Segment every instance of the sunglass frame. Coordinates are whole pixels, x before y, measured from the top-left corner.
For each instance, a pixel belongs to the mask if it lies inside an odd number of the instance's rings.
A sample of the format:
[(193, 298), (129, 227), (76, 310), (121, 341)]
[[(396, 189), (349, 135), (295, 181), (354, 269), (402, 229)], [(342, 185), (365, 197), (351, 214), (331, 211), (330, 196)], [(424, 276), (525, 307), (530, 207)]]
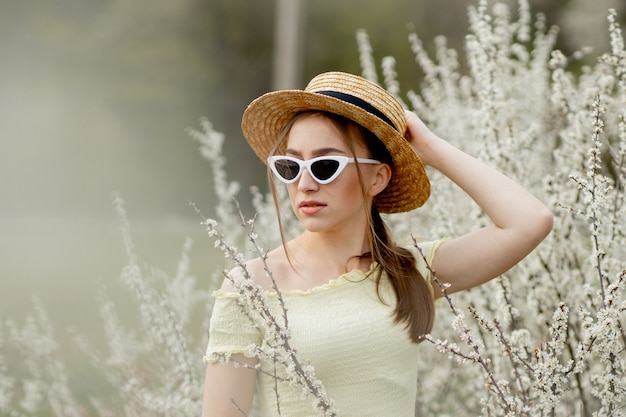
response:
[[(306, 160), (302, 160), (294, 157), (278, 155), (268, 157), (267, 161), (270, 168), (276, 177), (282, 182), (286, 184), (291, 184), (297, 181), (301, 176), (305, 168), (314, 180), (318, 183), (323, 185), (332, 182), (338, 177), (348, 164), (357, 162), (361, 164), (381, 164), (381, 162), (377, 160), (366, 158), (354, 158), (343, 156), (327, 155), (321, 156)], [(324, 160), (328, 161), (329, 160), (336, 162), (339, 164), (335, 172), (328, 178), (324, 180), (317, 177), (314, 171), (313, 164)], [(296, 163), (298, 167), (298, 172), (292, 179), (288, 179), (282, 176), (276, 167), (276, 163), (281, 160), (285, 160)]]

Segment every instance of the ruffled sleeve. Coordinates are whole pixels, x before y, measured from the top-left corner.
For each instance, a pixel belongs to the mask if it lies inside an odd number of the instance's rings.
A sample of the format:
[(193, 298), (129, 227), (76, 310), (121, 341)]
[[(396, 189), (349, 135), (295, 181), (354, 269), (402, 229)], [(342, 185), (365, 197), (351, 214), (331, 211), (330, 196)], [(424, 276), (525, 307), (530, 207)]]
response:
[(219, 290), (212, 293), (215, 299), (215, 303), (210, 322), (209, 335), (209, 340), (205, 355), (203, 359), (207, 363), (211, 363), (229, 358), (233, 354), (243, 354), (249, 358), (248, 348), (251, 344), (260, 345), (261, 341), (261, 336), (259, 331), (252, 323), (238, 304), (239, 295), (235, 293), (226, 292)]

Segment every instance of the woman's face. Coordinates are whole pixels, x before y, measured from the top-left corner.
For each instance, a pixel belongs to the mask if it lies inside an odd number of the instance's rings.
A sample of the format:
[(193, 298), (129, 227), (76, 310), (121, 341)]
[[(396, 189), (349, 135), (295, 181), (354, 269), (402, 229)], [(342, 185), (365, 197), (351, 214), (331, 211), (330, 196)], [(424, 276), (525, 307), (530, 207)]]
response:
[[(325, 232), (355, 231), (364, 228), (366, 223), (366, 205), (371, 205), (372, 197), (368, 195), (364, 196), (355, 163), (349, 163), (337, 178), (328, 184), (318, 184), (305, 168), (299, 179), (294, 183), (287, 185), (293, 209), (300, 220), (308, 231)], [(346, 141), (334, 123), (322, 114), (311, 114), (299, 118), (293, 125), (287, 137), (287, 144), (285, 155), (305, 160), (325, 155), (354, 157)], [(375, 171), (380, 165), (361, 164), (360, 166), (366, 191)], [(353, 149), (357, 158), (369, 158), (369, 153), (361, 142), (354, 139)]]

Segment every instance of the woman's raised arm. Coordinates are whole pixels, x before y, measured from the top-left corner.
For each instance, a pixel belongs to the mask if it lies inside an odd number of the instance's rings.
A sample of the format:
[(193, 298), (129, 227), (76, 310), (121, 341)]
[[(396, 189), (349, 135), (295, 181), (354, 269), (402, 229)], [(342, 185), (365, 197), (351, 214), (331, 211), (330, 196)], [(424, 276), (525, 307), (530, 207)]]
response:
[(428, 129), (415, 113), (407, 112), (407, 137), (412, 147), (425, 164), (435, 168), (455, 183), (475, 201), (492, 221), (490, 225), (454, 239), (441, 246), (433, 261), (433, 267), (440, 281), (450, 284), (449, 293), (461, 291), (481, 284), (507, 271), (532, 251), (547, 235), (552, 230), (553, 218), (551, 211), (535, 197), (519, 185), (501, 173), (458, 149), (438, 137)]

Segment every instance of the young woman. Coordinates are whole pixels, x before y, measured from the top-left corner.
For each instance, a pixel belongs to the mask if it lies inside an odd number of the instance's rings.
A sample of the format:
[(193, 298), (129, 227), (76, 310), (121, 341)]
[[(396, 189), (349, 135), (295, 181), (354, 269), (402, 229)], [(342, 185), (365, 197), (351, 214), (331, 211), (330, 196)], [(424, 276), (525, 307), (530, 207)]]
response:
[[(420, 244), (420, 248), (440, 280), (449, 285), (449, 294), (482, 284), (508, 270), (535, 248), (552, 229), (551, 212), (528, 192), (502, 174), (466, 154), (434, 135), (413, 112), (405, 112), (399, 103), (382, 88), (355, 75), (332, 72), (314, 77), (305, 90), (273, 91), (254, 100), (243, 115), (242, 128), (248, 143), (277, 179), (286, 184), (293, 209), (303, 226), (303, 233), (270, 252), (266, 260), (287, 307), (291, 342), (304, 361), (311, 364), (341, 416), (377, 416), (414, 417), (419, 337), (431, 330), (434, 318), (433, 299), (442, 296), (417, 248), (397, 246), (390, 238), (380, 214), (403, 212), (422, 206), (430, 194), (430, 184), (423, 164), (438, 170), (464, 190), (487, 213), (493, 224), (459, 237)], [(284, 415), (303, 417), (316, 415), (309, 401), (301, 398), (301, 389), (276, 381), (272, 363), (261, 362), (259, 372), (235, 363), (259, 364), (259, 359), (248, 356), (248, 345), (262, 342), (261, 330), (253, 326), (237, 304), (237, 296), (226, 281), (216, 294), (208, 347), (203, 416), (240, 416), (249, 412), (256, 391), (262, 417), (278, 415), (277, 400)], [(269, 297), (276, 296), (258, 258), (245, 264), (258, 284), (266, 289)], [(217, 361), (221, 354), (231, 359), (226, 363)], [(230, 273), (239, 277), (243, 273), (235, 269)]]

